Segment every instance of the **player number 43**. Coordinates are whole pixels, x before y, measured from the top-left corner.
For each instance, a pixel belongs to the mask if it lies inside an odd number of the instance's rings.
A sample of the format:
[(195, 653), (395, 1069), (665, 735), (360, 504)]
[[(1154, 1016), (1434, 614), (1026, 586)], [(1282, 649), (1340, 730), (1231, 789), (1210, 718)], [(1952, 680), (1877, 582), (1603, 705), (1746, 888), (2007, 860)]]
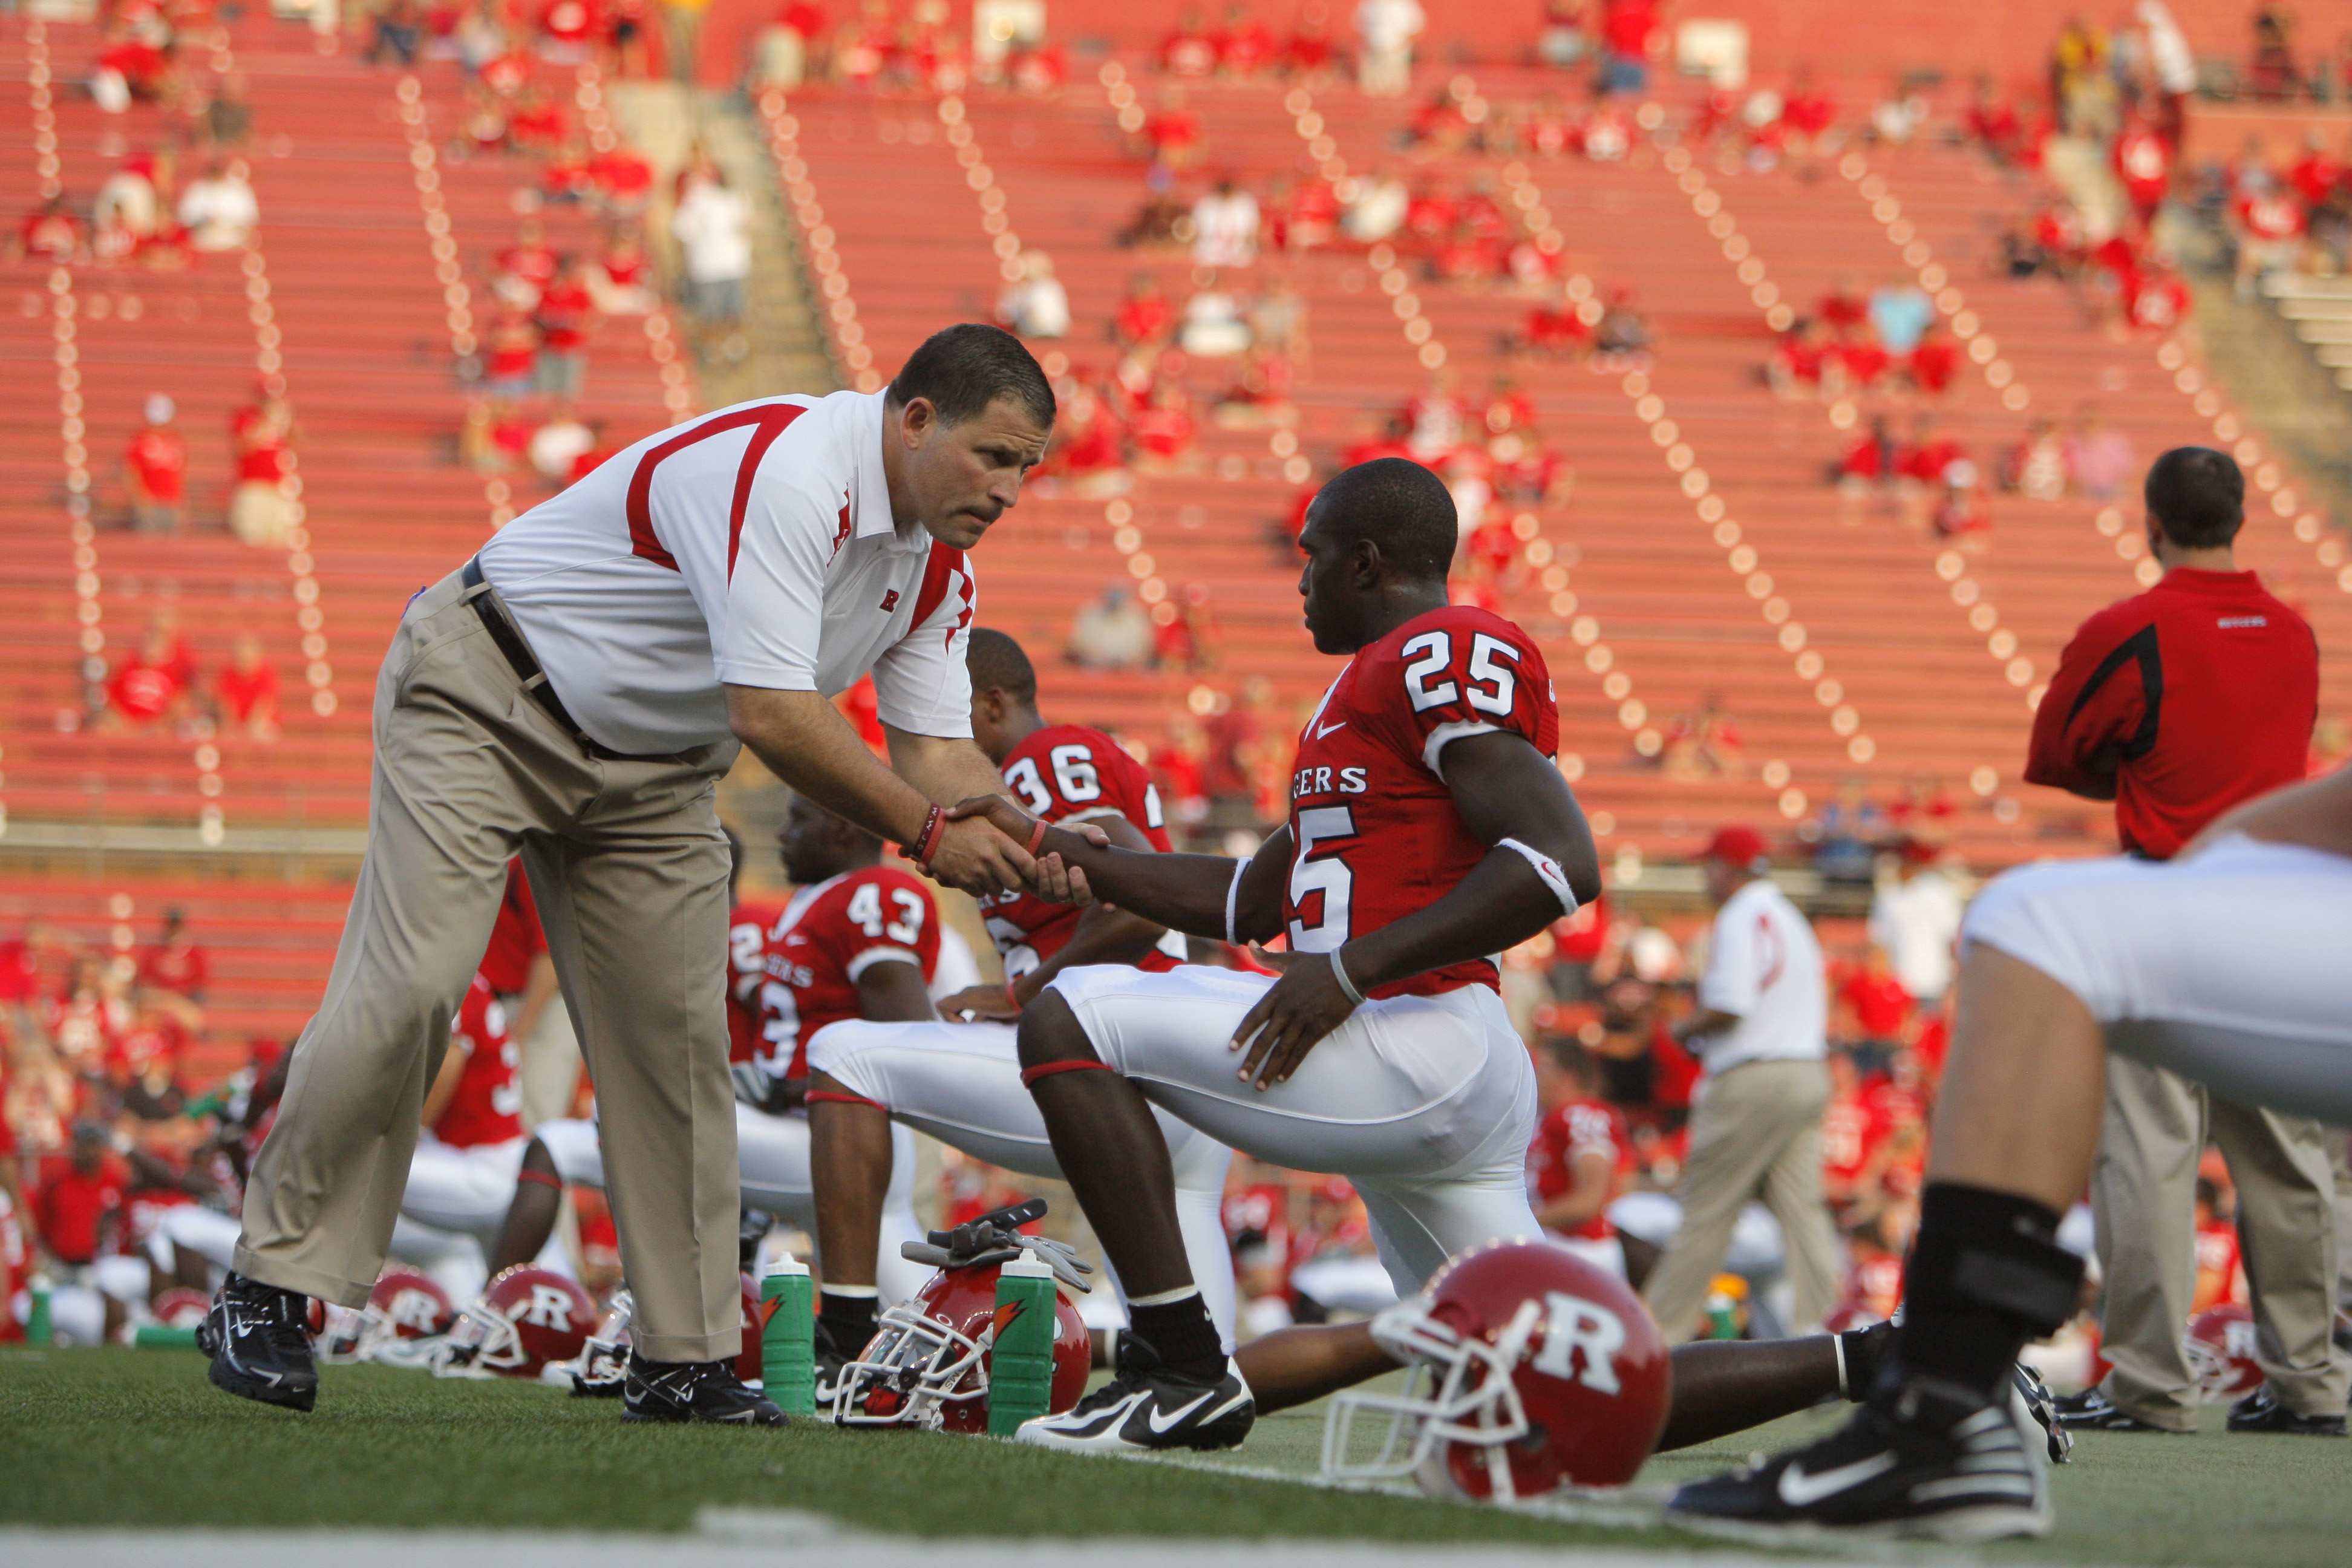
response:
[[(1410, 639), (1400, 651), (1408, 661), (1403, 679), (1414, 711), (1419, 712), (1463, 700), (1463, 689), (1450, 675), (1455, 656), (1451, 633), (1434, 629)], [(1485, 633), (1474, 633), (1467, 669), (1467, 702), (1472, 709), (1498, 716), (1508, 716), (1513, 710), (1517, 676), (1518, 651), (1504, 640)]]
[(859, 926), (868, 938), (879, 938), (887, 934), (891, 941), (909, 944), (919, 941), (923, 917), (922, 900), (912, 890), (902, 888), (890, 889), (891, 901), (898, 909), (901, 918), (886, 925), (881, 888), (871, 882), (856, 887), (845, 912), (849, 920)]

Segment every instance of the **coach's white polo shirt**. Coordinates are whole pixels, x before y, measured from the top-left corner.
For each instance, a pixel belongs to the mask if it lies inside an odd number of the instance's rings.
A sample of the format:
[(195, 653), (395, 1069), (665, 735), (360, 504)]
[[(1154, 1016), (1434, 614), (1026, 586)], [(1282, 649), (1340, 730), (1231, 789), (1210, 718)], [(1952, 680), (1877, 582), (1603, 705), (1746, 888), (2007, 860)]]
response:
[(1740, 887), (1719, 910), (1711, 931), (1708, 964), (1696, 989), (1700, 1005), (1738, 1016), (1736, 1026), (1701, 1040), (1704, 1069), (1710, 1078), (1746, 1062), (1772, 1059), (1820, 1059), (1826, 1054), (1827, 990), (1822, 954), (1809, 921), (1769, 879), (1760, 877)]
[(819, 398), (795, 395), (741, 404), (646, 437), (505, 527), (480, 552), (481, 565), (574, 720), (596, 742), (624, 754), (667, 754), (730, 738), (722, 684), (835, 694), (872, 671), (883, 721), (916, 734), (969, 737), (970, 689), (963, 658), (975, 598), (965, 552), (937, 543), (919, 523), (894, 524), (882, 463), (883, 394), (843, 393)]

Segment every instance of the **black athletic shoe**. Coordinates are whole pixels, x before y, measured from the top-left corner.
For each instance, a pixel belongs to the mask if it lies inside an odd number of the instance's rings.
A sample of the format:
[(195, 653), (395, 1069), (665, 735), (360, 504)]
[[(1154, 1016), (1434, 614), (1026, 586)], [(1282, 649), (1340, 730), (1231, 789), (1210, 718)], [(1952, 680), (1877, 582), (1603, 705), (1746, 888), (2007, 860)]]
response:
[(1099, 1451), (1232, 1448), (1243, 1443), (1255, 1422), (1255, 1398), (1229, 1357), (1225, 1375), (1213, 1384), (1181, 1376), (1163, 1367), (1150, 1342), (1130, 1333), (1121, 1336), (1118, 1349), (1118, 1368), (1112, 1379), (1066, 1413), (1034, 1418), (1020, 1426), (1017, 1441), (1062, 1449)]
[(2267, 1384), (2232, 1404), (2226, 1421), (2230, 1432), (2253, 1432), (2342, 1437), (2347, 1436), (2346, 1415), (2298, 1415), (2279, 1401), (2272, 1385)]
[(2069, 1463), (2074, 1439), (2073, 1434), (2059, 1421), (2055, 1398), (2044, 1384), (2037, 1368), (2021, 1363), (2013, 1369), (2013, 1381), (2018, 1399), (2043, 1433), (2051, 1463)]
[(308, 1412), (315, 1406), (319, 1380), (312, 1349), (307, 1333), (308, 1299), (300, 1293), (284, 1290), (232, 1273), (227, 1276), (198, 1332), (198, 1345), (211, 1356), (210, 1381), (226, 1392), (259, 1402)]
[(631, 1354), (624, 1389), (625, 1422), (717, 1423), (782, 1427), (789, 1424), (787, 1416), (763, 1394), (746, 1386), (736, 1374), (732, 1359), (689, 1363), (656, 1363)]
[(832, 1423), (847, 1368), (863, 1352), (864, 1345), (845, 1347), (836, 1343), (822, 1317), (815, 1322), (813, 1342), (814, 1409), (818, 1419)]
[(2144, 1421), (2115, 1405), (2098, 1386), (2073, 1394), (2058, 1396), (2052, 1401), (2058, 1425), (2070, 1429), (2171, 1435), (2194, 1435)]
[(2042, 1469), (2011, 1400), (1990, 1401), (1958, 1386), (1916, 1376), (1866, 1404), (1838, 1431), (1811, 1446), (1678, 1489), (1665, 1509), (1667, 1519), (1715, 1532), (1769, 1540), (1835, 1532), (1970, 1542), (2046, 1534), (2053, 1522)]

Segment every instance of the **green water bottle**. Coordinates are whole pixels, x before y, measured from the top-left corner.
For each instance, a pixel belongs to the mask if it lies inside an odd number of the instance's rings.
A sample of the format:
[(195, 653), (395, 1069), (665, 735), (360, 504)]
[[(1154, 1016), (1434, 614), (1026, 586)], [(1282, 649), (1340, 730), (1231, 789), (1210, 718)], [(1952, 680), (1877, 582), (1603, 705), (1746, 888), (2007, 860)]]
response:
[(194, 1349), (196, 1344), (195, 1331), (193, 1326), (183, 1327), (157, 1323), (137, 1325), (133, 1332), (132, 1343), (137, 1348)]
[(1048, 1414), (1054, 1367), (1057, 1295), (1053, 1269), (1025, 1247), (1019, 1258), (1002, 1266), (997, 1292), (997, 1329), (989, 1360), (990, 1435), (1010, 1437), (1024, 1421)]
[(26, 1342), (28, 1345), (47, 1346), (54, 1342), (52, 1316), (52, 1283), (46, 1273), (35, 1273), (27, 1282), (30, 1302), (26, 1331)]
[(764, 1393), (787, 1415), (809, 1415), (814, 1412), (814, 1314), (812, 1279), (808, 1268), (787, 1253), (781, 1256), (763, 1276), (761, 1286), (762, 1314), (761, 1353)]

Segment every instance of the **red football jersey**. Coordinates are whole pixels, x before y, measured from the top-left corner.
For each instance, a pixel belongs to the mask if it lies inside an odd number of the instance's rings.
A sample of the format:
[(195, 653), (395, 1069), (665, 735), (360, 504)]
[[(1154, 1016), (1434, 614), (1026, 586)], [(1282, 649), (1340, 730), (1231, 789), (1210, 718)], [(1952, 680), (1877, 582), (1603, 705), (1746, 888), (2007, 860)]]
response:
[(730, 914), (729, 931), (729, 973), (726, 997), (730, 1063), (750, 1061), (759, 1055), (761, 994), (765, 979), (766, 935), (782, 916), (787, 905), (774, 900), (754, 899), (740, 901)]
[(927, 984), (934, 974), (939, 951), (938, 921), (931, 894), (924, 882), (904, 870), (878, 866), (848, 872), (797, 892), (768, 935), (761, 999), (761, 1040), (758, 1058), (769, 1073), (793, 1079), (806, 1076), (806, 1040), (828, 1024), (862, 1016), (856, 980), (874, 963), (893, 961), (916, 963)]
[(479, 967), (494, 992), (499, 994), (516, 994), (526, 989), (534, 959), (548, 947), (527, 878), (519, 858), (510, 862), (499, 915)]
[(504, 1009), (485, 977), (476, 974), (452, 1027), (452, 1046), (469, 1052), (451, 1101), (432, 1130), (439, 1142), (460, 1148), (505, 1142), (522, 1137), (521, 1092), (518, 1079), (519, 1047), (509, 1038)]
[[(1050, 823), (1081, 821), (1114, 815), (1122, 816), (1164, 854), (1171, 848), (1158, 793), (1141, 766), (1105, 732), (1078, 725), (1048, 725), (1030, 733), (1008, 756), (1002, 771), (1005, 783), (1024, 809)], [(980, 900), (985, 924), (1003, 958), (1008, 980), (1031, 973), (1066, 945), (1085, 911), (1081, 906), (1049, 902), (1023, 891)], [(1173, 968), (1182, 959), (1161, 950), (1146, 955), (1137, 967), (1154, 971)]]
[[(1528, 1181), (1539, 1203), (1560, 1196), (1573, 1186), (1573, 1164), (1578, 1156), (1588, 1151), (1600, 1152), (1610, 1162), (1613, 1175), (1610, 1197), (1612, 1202), (1633, 1166), (1631, 1138), (1622, 1116), (1614, 1106), (1596, 1098), (1565, 1102), (1543, 1115), (1528, 1152)], [(1562, 1235), (1601, 1241), (1616, 1235), (1604, 1209), (1583, 1225)]]
[[(1521, 734), (1547, 758), (1557, 751), (1558, 718), (1548, 666), (1532, 640), (1516, 625), (1483, 608), (1454, 605), (1423, 614), (1353, 656), (1300, 733), (1290, 797), (1294, 858), (1283, 902), (1291, 950), (1319, 953), (1422, 910), (1448, 893), (1490, 850), (1463, 823), (1436, 764), (1451, 740), (1503, 730)], [(1495, 963), (1481, 957), (1376, 987), (1368, 995), (1433, 994), (1474, 984), (1499, 987)]]

